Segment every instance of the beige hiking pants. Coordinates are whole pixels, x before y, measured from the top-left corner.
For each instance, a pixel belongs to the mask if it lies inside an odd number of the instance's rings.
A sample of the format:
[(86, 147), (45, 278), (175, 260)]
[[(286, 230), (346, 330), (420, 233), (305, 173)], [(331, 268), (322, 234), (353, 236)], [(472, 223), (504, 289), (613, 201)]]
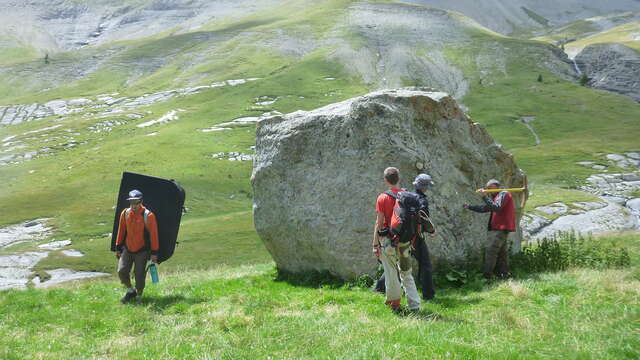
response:
[(413, 310), (419, 309), (421, 301), (412, 273), (410, 262), (410, 244), (404, 247), (394, 248), (389, 239), (386, 238), (382, 240), (382, 249), (380, 259), (384, 268), (387, 304), (394, 301), (399, 302), (402, 296), (403, 287), (407, 297), (408, 307)]

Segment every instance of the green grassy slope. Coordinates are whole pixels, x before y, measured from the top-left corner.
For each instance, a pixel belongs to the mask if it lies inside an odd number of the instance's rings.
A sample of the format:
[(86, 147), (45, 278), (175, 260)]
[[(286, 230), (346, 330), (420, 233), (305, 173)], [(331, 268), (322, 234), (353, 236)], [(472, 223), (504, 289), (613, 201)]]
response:
[(589, 45), (601, 43), (620, 43), (636, 50), (640, 52), (640, 22), (637, 21), (624, 24), (613, 28), (587, 37), (567, 44), (566, 47), (567, 51), (574, 49), (581, 49)]
[(640, 275), (637, 233), (606, 240), (624, 244), (632, 249), (633, 267), (622, 270), (593, 270), (577, 269), (556, 273), (545, 273), (525, 278), (490, 284), (474, 283), (461, 288), (440, 288), (436, 300), (423, 304), (419, 313), (406, 316), (395, 315), (383, 305), (384, 297), (367, 289), (329, 286), (315, 288), (274, 281), (273, 265), (257, 265), (167, 274), (161, 271), (161, 283), (148, 286), (144, 301), (125, 305), (117, 303), (122, 291), (115, 281), (95, 281), (85, 285), (70, 285), (54, 290), (9, 291), (0, 293), (0, 354), (3, 359), (44, 358), (212, 359), (263, 358), (292, 359), (308, 358), (327, 359), (540, 359), (637, 359), (640, 355), (640, 339), (637, 335), (640, 325)]
[[(21, 152), (42, 147), (44, 139), (23, 133), (58, 124), (64, 127), (46, 132), (50, 136), (63, 136), (70, 130), (78, 142), (86, 142), (74, 148), (54, 147), (54, 155), (0, 168), (0, 208), (11, 209), (0, 217), (0, 226), (42, 217), (51, 217), (56, 239), (72, 238), (74, 248), (88, 253), (84, 259), (69, 259), (55, 253), (39, 264), (38, 271), (67, 265), (79, 270), (113, 271), (114, 260), (106, 251), (114, 214), (112, 209), (122, 171), (133, 171), (175, 179), (186, 188), (188, 213), (184, 218), (179, 252), (167, 266), (202, 268), (217, 262), (236, 264), (266, 261), (267, 255), (252, 229), (250, 173), (252, 163), (213, 159), (211, 154), (234, 151), (248, 153), (254, 142), (254, 125), (241, 126), (225, 132), (202, 133), (197, 130), (240, 117), (255, 116), (272, 109), (285, 113), (301, 109), (308, 110), (365, 93), (372, 89), (338, 63), (327, 59), (332, 47), (321, 42), (338, 32), (350, 42), (373, 47), (368, 38), (342, 25), (351, 1), (336, 0), (319, 3), (289, 1), (281, 8), (262, 12), (240, 20), (211, 24), (194, 33), (172, 36), (165, 34), (148, 39), (106, 45), (51, 56), (51, 69), (56, 69), (97, 56), (105, 60), (86, 77), (43, 92), (32, 93), (9, 76), (0, 86), (0, 104), (43, 102), (58, 98), (88, 97), (116, 91), (128, 96), (231, 79), (257, 77), (261, 79), (234, 87), (209, 88), (196, 95), (182, 96), (135, 111), (145, 117), (134, 121), (121, 114), (108, 118), (127, 122), (108, 133), (93, 134), (88, 128), (100, 120), (79, 113), (60, 119), (45, 119), (0, 129), (0, 139), (13, 134), (28, 146)], [(585, 197), (562, 189), (578, 185), (592, 171), (574, 164), (579, 160), (602, 160), (602, 153), (636, 150), (640, 127), (640, 106), (623, 97), (579, 86), (550, 72), (543, 64), (552, 50), (549, 44), (508, 38), (480, 29), (467, 34), (472, 38), (463, 48), (453, 45), (444, 52), (450, 62), (462, 70), (470, 85), (470, 93), (462, 100), (475, 120), (486, 125), (490, 133), (510, 150), (536, 186), (544, 185), (548, 191), (536, 191), (536, 203), (553, 202), (560, 193), (566, 200)], [(324, 45), (302, 56), (286, 55), (260, 43), (282, 32), (317, 41)], [(142, 129), (135, 125), (158, 118), (177, 108), (179, 120)], [(42, 59), (16, 65), (19, 71), (40, 74), (48, 71)], [(478, 55), (505, 66), (489, 74), (480, 74)], [(532, 125), (542, 140), (537, 147), (531, 134), (518, 120), (521, 116), (537, 116)], [(266, 95), (280, 98), (275, 104), (255, 110), (255, 98)], [(158, 61), (158, 67), (137, 66)], [(540, 73), (544, 82), (535, 81)], [(415, 49), (418, 57), (423, 49)]]
[(615, 27), (624, 26), (638, 17), (638, 13), (628, 12), (619, 14), (615, 14), (603, 17), (599, 17), (577, 20), (548, 30), (545, 35), (535, 37), (535, 40), (545, 41), (553, 43), (565, 43), (579, 40), (597, 33), (612, 31)]

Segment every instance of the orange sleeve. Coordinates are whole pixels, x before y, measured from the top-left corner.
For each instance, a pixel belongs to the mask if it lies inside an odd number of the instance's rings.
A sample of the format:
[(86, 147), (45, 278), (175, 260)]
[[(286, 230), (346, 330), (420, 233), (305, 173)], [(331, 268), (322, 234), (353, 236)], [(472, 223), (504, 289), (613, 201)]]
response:
[(147, 229), (150, 235), (151, 249), (152, 254), (156, 254), (159, 250), (159, 246), (158, 231), (156, 218), (154, 213), (150, 212), (148, 215), (148, 220)]
[(124, 209), (121, 213), (119, 220), (118, 232), (117, 235), (116, 242), (116, 246), (123, 244), (124, 238), (124, 236), (126, 232), (126, 228), (125, 215), (126, 209)]

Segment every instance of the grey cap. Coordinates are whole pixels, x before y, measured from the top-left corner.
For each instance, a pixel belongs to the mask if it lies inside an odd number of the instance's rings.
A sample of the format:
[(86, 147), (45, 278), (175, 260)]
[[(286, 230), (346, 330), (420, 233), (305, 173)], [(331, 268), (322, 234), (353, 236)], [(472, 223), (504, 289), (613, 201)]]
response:
[(415, 179), (413, 183), (416, 189), (421, 190), (425, 190), (429, 188), (434, 185), (434, 183), (430, 175), (426, 174), (422, 173), (424, 174), (419, 174)]
[(139, 200), (143, 198), (143, 196), (142, 192), (136, 189), (129, 191), (129, 197), (125, 200)]

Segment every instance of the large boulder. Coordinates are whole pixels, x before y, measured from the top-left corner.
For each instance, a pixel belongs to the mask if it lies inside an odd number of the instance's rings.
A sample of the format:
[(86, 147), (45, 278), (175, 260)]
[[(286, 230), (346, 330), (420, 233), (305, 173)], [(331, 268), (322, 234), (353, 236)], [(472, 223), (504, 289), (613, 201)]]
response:
[[(502, 179), (507, 186), (521, 186), (525, 175), (515, 164), (512, 156), (495, 143), (482, 126), (471, 121), (448, 94), (427, 89), (406, 88), (394, 90), (383, 90), (307, 112), (302, 111), (265, 118), (258, 123), (253, 176), (255, 228), (279, 268), (290, 272), (329, 271), (346, 279), (375, 271), (376, 261), (371, 254), (371, 242), (375, 217), (375, 199), (384, 189), (382, 174), (385, 167), (394, 166), (401, 170), (401, 186), (409, 188), (414, 177), (422, 171), (433, 176), (436, 185), (428, 195), (431, 202), (432, 216), (439, 234), (428, 241), (435, 262), (459, 262), (480, 254), (486, 240), (488, 215), (473, 213), (463, 209), (463, 203), (481, 203), (474, 191), (491, 178)], [(521, 193), (515, 193), (515, 199), (520, 213)], [(515, 235), (516, 248), (521, 239)]]

